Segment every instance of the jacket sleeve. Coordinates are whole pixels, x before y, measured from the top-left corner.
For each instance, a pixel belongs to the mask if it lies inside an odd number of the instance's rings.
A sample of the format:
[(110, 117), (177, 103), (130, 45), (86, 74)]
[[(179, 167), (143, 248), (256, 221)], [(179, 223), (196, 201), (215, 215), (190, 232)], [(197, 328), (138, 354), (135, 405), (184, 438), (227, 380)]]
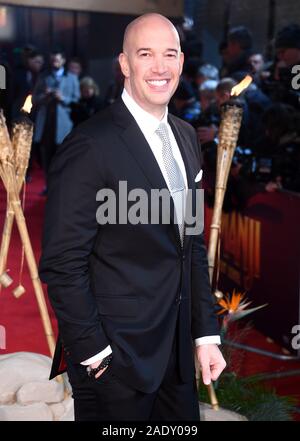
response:
[[(204, 238), (204, 234), (203, 232), (193, 237), (191, 264), (191, 285), (192, 307), (192, 338), (197, 339), (202, 337), (217, 336), (220, 332), (218, 320), (215, 312), (213, 295), (212, 295), (208, 269), (207, 251)], [(200, 146), (195, 135), (193, 144), (195, 145), (197, 159), (199, 164), (199, 170), (201, 163), (200, 157), (201, 153)]]
[(45, 92), (47, 86), (46, 82), (46, 78), (44, 75), (40, 75), (38, 79), (33, 91), (32, 96), (32, 103), (34, 106), (38, 106), (42, 104), (47, 101), (47, 96)]
[(108, 346), (109, 342), (101, 325), (95, 300), (90, 287), (89, 268), (89, 257), (92, 252), (99, 226), (96, 221), (96, 192), (105, 185), (99, 158), (100, 150), (94, 140), (77, 131), (70, 134), (59, 148), (51, 164), (42, 245), (42, 254), (39, 266), (39, 273), (42, 281), (48, 285), (48, 295), (58, 321), (60, 336), (66, 352), (74, 363), (79, 363), (91, 357)]
[(75, 103), (79, 101), (80, 97), (80, 88), (78, 79), (75, 75), (69, 74), (69, 78), (68, 79), (70, 83), (71, 87), (70, 88), (70, 94), (67, 96), (63, 96), (63, 98), (61, 104), (67, 107), (68, 107), (73, 103)]

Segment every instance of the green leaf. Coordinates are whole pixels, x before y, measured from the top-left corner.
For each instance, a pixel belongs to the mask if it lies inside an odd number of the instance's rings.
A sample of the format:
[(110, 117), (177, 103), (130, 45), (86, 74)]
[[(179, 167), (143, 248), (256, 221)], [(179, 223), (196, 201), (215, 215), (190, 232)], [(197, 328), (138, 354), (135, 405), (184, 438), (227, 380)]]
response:
[(262, 308), (268, 305), (269, 304), (265, 304), (263, 305), (245, 310), (238, 311), (234, 313), (229, 315), (230, 319), (230, 321), (235, 321), (240, 319)]

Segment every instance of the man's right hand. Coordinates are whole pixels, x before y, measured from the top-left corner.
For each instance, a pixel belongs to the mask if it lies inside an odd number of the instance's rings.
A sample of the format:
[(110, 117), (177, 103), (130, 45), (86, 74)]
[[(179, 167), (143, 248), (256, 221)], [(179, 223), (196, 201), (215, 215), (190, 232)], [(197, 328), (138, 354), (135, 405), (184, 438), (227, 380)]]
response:
[[(101, 364), (102, 360), (100, 360), (90, 365), (90, 368), (94, 369), (98, 367)], [(95, 379), (99, 378), (107, 368), (108, 366), (103, 369), (102, 369), (95, 375)]]

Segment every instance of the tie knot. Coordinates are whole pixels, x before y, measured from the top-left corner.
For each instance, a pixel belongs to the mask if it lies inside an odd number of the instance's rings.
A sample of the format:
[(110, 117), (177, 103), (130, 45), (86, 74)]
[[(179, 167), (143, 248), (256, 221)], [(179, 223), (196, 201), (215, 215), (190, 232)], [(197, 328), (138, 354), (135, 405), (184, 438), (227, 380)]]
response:
[(157, 127), (156, 132), (160, 138), (166, 138), (168, 137), (168, 133), (167, 126), (165, 123), (160, 123), (158, 129)]

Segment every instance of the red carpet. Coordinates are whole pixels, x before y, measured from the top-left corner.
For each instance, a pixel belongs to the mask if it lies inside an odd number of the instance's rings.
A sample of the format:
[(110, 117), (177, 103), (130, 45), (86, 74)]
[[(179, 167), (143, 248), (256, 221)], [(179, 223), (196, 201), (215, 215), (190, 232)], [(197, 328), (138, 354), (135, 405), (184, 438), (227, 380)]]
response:
[[(28, 270), (25, 260), (22, 282), (26, 289), (26, 293), (17, 300), (11, 292), (18, 284), (21, 259), (21, 246), (17, 228), (14, 227), (7, 267), (14, 282), (10, 287), (1, 290), (0, 297), (0, 324), (6, 328), (6, 350), (0, 350), (0, 354), (22, 351), (30, 351), (49, 355), (49, 352)], [(31, 182), (27, 185), (25, 209), (25, 215), (30, 236), (37, 262), (40, 256), (40, 244), (45, 201), (45, 197), (39, 195), (43, 188), (43, 174), (39, 169), (34, 168)], [(268, 357), (238, 350), (235, 356), (241, 361), (239, 369), (239, 375), (248, 375), (256, 373), (272, 373), (300, 369), (300, 362), (280, 361)], [(299, 376), (294, 376), (278, 379), (274, 379), (268, 383), (274, 386), (279, 394), (295, 396), (300, 401), (300, 385)], [(253, 329), (246, 338), (244, 343), (266, 350), (281, 353), (281, 348)], [(6, 193), (1, 184), (0, 193), (0, 218), (1, 232), (4, 220), (6, 204)], [(50, 311), (51, 319), (56, 334), (57, 328), (53, 313)]]

